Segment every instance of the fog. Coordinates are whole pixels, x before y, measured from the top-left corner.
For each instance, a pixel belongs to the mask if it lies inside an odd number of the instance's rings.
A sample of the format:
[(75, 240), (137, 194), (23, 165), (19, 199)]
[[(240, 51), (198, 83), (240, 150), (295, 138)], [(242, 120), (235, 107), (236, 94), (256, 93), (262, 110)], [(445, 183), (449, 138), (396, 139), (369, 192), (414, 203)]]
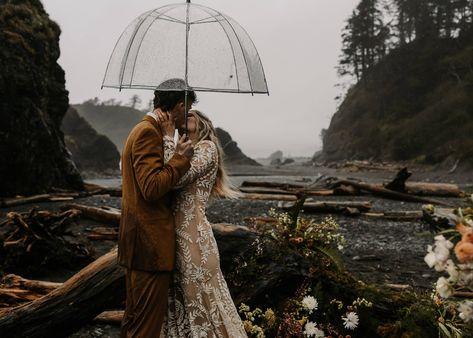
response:
[[(341, 32), (346, 20), (358, 1), (352, 0), (244, 0), (232, 1), (203, 0), (193, 2), (213, 8), (235, 19), (250, 35), (261, 57), (269, 87), (270, 95), (258, 95), (218, 93), (198, 93), (199, 102), (196, 107), (211, 117), (215, 125), (228, 131), (244, 152), (251, 157), (265, 157), (277, 150), (283, 151), (286, 156), (310, 156), (321, 147), (320, 130), (328, 126), (337, 104), (334, 98), (342, 92), (335, 85), (343, 81), (337, 77), (336, 67), (341, 48)], [(136, 1), (115, 0), (83, 1), (42, 0), (46, 10), (61, 27), (61, 55), (59, 62), (66, 72), (66, 83), (71, 103), (79, 103), (94, 97), (104, 100), (115, 98), (126, 104), (134, 93), (142, 98), (144, 109), (152, 96), (152, 91), (100, 89), (108, 59), (118, 38), (127, 25), (142, 12), (174, 2), (144, 0)]]

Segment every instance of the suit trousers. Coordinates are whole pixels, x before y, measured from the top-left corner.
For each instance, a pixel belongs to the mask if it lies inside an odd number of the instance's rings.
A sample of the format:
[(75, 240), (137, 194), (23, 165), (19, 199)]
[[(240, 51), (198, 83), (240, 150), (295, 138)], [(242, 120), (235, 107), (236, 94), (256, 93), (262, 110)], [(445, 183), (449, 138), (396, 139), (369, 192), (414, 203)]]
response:
[(121, 338), (158, 338), (160, 334), (164, 318), (167, 312), (168, 298), (168, 291), (172, 276), (172, 272), (152, 271), (154, 272), (127, 269), (126, 274), (126, 307), (121, 329)]

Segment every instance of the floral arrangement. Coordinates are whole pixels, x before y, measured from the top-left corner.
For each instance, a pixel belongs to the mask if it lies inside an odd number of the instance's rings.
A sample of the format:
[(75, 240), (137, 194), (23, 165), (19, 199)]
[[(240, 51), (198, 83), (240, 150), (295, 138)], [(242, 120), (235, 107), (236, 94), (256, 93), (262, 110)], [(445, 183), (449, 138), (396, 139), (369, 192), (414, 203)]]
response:
[(344, 306), (343, 302), (335, 299), (330, 302), (330, 305), (340, 312), (340, 321), (336, 325), (329, 323), (324, 323), (325, 313), (319, 311), (319, 304), (317, 299), (311, 295), (306, 295), (301, 298), (300, 296), (289, 300), (287, 308), (279, 318), (272, 309), (267, 309), (263, 312), (259, 307), (252, 311), (249, 306), (242, 303), (238, 311), (243, 315), (245, 329), (249, 337), (254, 338), (261, 338), (276, 336), (281, 338), (298, 337), (313, 337), (317, 338), (328, 337), (351, 337), (350, 333), (356, 330), (359, 324), (359, 317), (357, 312), (360, 307), (372, 307), (372, 303), (364, 299), (359, 298), (354, 301), (349, 306)]
[[(359, 298), (350, 303), (345, 305), (340, 299), (324, 300), (324, 304), (319, 303), (317, 296), (318, 291), (312, 291), (311, 285), (312, 281), (309, 277), (299, 288), (294, 296), (286, 300), (282, 308), (278, 309), (267, 308), (265, 311), (259, 308), (252, 309), (247, 305), (242, 303), (239, 308), (246, 332), (250, 338), (276, 337), (280, 338), (307, 337), (338, 337), (347, 338), (354, 334), (360, 323), (359, 309), (371, 307), (371, 303), (364, 299)], [(345, 246), (345, 239), (339, 232), (339, 226), (333, 218), (327, 217), (320, 222), (303, 216), (301, 210), (304, 199), (300, 199), (295, 205), (291, 212), (278, 212), (274, 209), (269, 210), (268, 215), (276, 220), (270, 227), (265, 227), (262, 232), (284, 245), (292, 248), (312, 262), (314, 266), (326, 268), (331, 267), (333, 262), (340, 270), (342, 266), (339, 252)]]
[(338, 251), (342, 250), (345, 244), (345, 239), (339, 232), (339, 225), (333, 218), (327, 217), (321, 222), (316, 222), (312, 219), (301, 216), (300, 210), (292, 214), (286, 212), (280, 213), (274, 209), (270, 209), (268, 214), (276, 219), (275, 225), (269, 230), (269, 234), (275, 239), (279, 241), (284, 242), (292, 246), (306, 257), (311, 258), (315, 258), (321, 253), (327, 257), (338, 266), (341, 266), (341, 261), (338, 257)]
[[(439, 336), (450, 337), (463, 337), (466, 331), (473, 331), (473, 285), (473, 211), (470, 207), (463, 209), (458, 209), (458, 220), (455, 229), (446, 230), (434, 238), (435, 242), (433, 245), (429, 245), (424, 260), (429, 267), (435, 269), (435, 271), (444, 273), (444, 275), (438, 278), (432, 296), (433, 302), (437, 308), (438, 314), (437, 322), (439, 329)], [(452, 235), (448, 240), (444, 235), (448, 234)], [(433, 209), (432, 205), (426, 207)]]

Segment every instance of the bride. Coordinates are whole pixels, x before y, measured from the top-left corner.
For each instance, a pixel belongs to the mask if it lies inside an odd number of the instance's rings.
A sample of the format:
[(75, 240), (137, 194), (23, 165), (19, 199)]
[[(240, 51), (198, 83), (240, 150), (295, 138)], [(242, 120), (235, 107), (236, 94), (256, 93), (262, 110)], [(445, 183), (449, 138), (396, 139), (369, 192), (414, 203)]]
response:
[[(178, 182), (174, 208), (176, 233), (176, 267), (169, 295), (168, 313), (164, 321), (161, 337), (224, 338), (234, 338), (247, 337), (241, 320), (236, 309), (221, 271), (218, 248), (209, 222), (206, 217), (206, 209), (209, 198), (216, 197), (234, 197), (237, 193), (230, 189), (229, 181), (224, 169), (222, 157), (223, 153), (211, 122), (204, 114), (196, 110), (190, 110), (188, 121), (188, 137), (194, 142), (194, 154), (191, 160), (191, 168)], [(169, 114), (157, 111), (164, 137), (164, 152), (165, 162), (172, 157), (175, 147), (174, 141), (175, 123)]]

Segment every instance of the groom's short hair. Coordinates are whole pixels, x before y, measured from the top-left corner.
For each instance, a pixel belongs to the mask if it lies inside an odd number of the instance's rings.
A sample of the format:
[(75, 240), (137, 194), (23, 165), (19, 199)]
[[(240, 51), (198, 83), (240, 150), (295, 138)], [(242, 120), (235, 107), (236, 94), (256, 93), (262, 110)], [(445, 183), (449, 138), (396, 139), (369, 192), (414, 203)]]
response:
[[(154, 93), (154, 98), (153, 100), (154, 108), (159, 108), (165, 111), (169, 111), (173, 109), (178, 103), (185, 101), (185, 81), (181, 79), (169, 79), (160, 84), (156, 89)], [(190, 102), (197, 103), (197, 98), (195, 92), (192, 90), (187, 90), (187, 97)]]

